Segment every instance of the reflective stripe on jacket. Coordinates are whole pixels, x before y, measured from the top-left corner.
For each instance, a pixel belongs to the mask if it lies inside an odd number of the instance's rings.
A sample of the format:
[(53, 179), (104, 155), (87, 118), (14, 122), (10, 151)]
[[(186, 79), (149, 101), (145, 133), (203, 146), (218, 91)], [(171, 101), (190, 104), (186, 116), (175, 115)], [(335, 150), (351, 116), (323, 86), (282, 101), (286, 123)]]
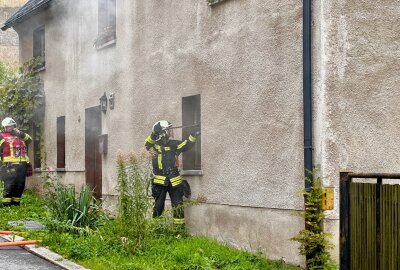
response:
[(177, 163), (178, 157), (181, 153), (186, 151), (193, 147), (197, 137), (190, 135), (188, 139), (182, 141), (174, 140), (170, 140), (164, 145), (158, 144), (160, 143), (153, 141), (149, 135), (145, 141), (145, 146), (148, 151), (152, 149), (156, 152), (152, 160), (153, 170), (154, 176), (153, 183), (157, 185), (168, 185), (169, 183), (174, 187), (182, 183), (182, 179), (179, 172)]

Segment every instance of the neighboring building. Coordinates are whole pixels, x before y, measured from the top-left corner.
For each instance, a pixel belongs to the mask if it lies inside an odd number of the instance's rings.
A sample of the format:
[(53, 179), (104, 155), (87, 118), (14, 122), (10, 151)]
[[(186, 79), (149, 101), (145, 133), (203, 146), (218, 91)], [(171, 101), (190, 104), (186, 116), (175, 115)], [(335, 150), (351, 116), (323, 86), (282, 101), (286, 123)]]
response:
[[(201, 140), (192, 158), (183, 159), (183, 173), (191, 184), (193, 196), (204, 195), (208, 203), (187, 209), (188, 224), (192, 233), (206, 235), (239, 247), (263, 251), (269, 258), (280, 259), (295, 264), (304, 264), (304, 258), (298, 254), (298, 243), (288, 240), (304, 227), (304, 221), (296, 215), (305, 205), (299, 191), (304, 188), (303, 59), (303, 5), (302, 1), (229, 0), (213, 5), (197, 0), (110, 0), (88, 1), (58, 0), (31, 0), (4, 24), (3, 30), (13, 27), (20, 36), (20, 61), (24, 62), (35, 56), (45, 56), (45, 66), (40, 69), (46, 95), (45, 121), (41, 136), (44, 140), (48, 165), (57, 166), (65, 182), (77, 184), (89, 183), (110, 204), (116, 200), (116, 154), (120, 151), (141, 150), (154, 122), (164, 118), (177, 125), (200, 122), (202, 131)], [(325, 186), (335, 187), (334, 209), (326, 212), (325, 230), (333, 233), (335, 259), (339, 257), (339, 171), (396, 172), (400, 170), (399, 116), (400, 48), (399, 16), (400, 8), (397, 0), (381, 1), (313, 1), (312, 47), (313, 129), (313, 163), (320, 166)], [(113, 95), (112, 106), (102, 113), (98, 100), (105, 94), (108, 99)], [(101, 153), (98, 146), (99, 135), (102, 141), (108, 141), (108, 151)]]
[[(14, 30), (10, 29), (9, 31), (4, 32), (0, 32), (0, 61), (16, 66), (18, 65), (19, 58), (18, 51), (18, 35)], [(28, 1), (26, 0), (0, 0), (0, 20), (4, 22), (9, 18), (23, 5)]]

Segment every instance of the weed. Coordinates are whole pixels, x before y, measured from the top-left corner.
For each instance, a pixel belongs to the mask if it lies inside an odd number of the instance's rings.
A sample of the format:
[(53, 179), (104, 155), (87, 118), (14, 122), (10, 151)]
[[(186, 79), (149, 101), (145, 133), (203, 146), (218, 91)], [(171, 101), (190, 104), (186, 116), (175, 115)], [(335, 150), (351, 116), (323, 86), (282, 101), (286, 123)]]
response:
[[(291, 239), (300, 243), (300, 254), (306, 256), (306, 261), (307, 269), (336, 269), (336, 265), (330, 256), (329, 250), (333, 249), (333, 246), (328, 239), (331, 235), (323, 231), (322, 222), (325, 216), (322, 207), (322, 196), (323, 192), (322, 187), (322, 178), (319, 176), (314, 179), (306, 178), (306, 179), (310, 184), (310, 189), (302, 192), (305, 198), (305, 210), (299, 214), (304, 218), (306, 224), (306, 228), (300, 231), (296, 236)], [(315, 169), (311, 174), (312, 176), (316, 176), (317, 170)]]

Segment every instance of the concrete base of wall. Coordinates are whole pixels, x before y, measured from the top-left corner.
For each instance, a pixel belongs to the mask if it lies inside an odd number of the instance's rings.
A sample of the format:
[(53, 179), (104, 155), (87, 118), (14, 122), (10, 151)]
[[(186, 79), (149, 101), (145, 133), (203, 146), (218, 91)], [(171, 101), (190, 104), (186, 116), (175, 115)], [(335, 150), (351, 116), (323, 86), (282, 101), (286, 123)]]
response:
[(299, 255), (298, 249), (299, 243), (289, 240), (304, 228), (304, 221), (299, 217), (295, 215), (296, 211), (232, 206), (224, 205), (202, 204), (204, 205), (190, 207), (186, 212), (187, 223), (191, 233), (195, 235), (205, 235), (218, 241), (226, 243), (234, 247), (254, 251), (260, 251), (269, 259), (277, 260), (282, 259), (287, 263), (304, 266), (306, 259)]

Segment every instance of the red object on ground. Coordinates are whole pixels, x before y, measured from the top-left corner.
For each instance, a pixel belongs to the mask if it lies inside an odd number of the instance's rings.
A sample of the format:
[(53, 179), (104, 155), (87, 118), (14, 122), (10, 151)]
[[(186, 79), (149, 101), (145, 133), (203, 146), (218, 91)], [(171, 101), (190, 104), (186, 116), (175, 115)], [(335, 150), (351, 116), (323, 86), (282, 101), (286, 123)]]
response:
[(12, 231), (4, 231), (0, 230), (0, 234), (15, 234), (18, 232)]
[(8, 242), (0, 242), (0, 247), (16, 246), (20, 246), (27, 245), (36, 244), (40, 242), (41, 241), (35, 240), (30, 240), (26, 241), (22, 241)]

